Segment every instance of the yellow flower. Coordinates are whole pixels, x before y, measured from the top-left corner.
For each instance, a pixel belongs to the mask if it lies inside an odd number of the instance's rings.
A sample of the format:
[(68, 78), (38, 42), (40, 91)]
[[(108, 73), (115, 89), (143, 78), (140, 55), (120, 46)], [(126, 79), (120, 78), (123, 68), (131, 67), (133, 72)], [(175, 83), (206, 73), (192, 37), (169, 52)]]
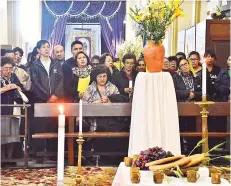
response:
[(164, 36), (167, 29), (170, 25), (173, 20), (180, 16), (185, 16), (180, 8), (181, 3), (182, 5), (182, 0), (168, 0), (168, 4), (166, 1), (162, 0), (148, 0), (148, 3), (146, 7), (140, 12), (138, 8), (134, 11), (132, 8), (130, 15), (132, 19), (141, 24), (142, 28), (140, 31), (141, 35), (145, 34), (147, 39), (151, 39), (155, 42), (158, 42), (164, 39)]
[(184, 16), (184, 15), (181, 9), (179, 8), (177, 8), (175, 12), (177, 18), (178, 16), (182, 17)]
[(179, 7), (182, 1), (180, 1), (170, 0), (169, 3), (169, 5), (170, 9), (174, 9)]
[(138, 23), (140, 23), (142, 20), (143, 16), (142, 12), (141, 14), (137, 15), (135, 18)]
[(159, 13), (160, 20), (161, 19), (164, 17), (164, 16), (166, 12), (165, 9), (161, 9)]
[(217, 11), (219, 12), (216, 12), (216, 15), (219, 16), (221, 15), (221, 12)]

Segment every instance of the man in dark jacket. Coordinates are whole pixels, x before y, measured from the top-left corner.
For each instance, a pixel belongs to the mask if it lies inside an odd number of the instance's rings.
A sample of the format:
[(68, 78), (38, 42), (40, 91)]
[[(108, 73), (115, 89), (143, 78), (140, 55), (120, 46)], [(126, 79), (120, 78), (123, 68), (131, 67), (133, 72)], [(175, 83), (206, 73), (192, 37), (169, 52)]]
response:
[(207, 72), (209, 76), (211, 82), (211, 86), (207, 86), (207, 93), (208, 99), (212, 99), (210, 100), (215, 101), (217, 100), (216, 90), (214, 84), (215, 86), (215, 82), (220, 71), (220, 68), (214, 64), (215, 60), (217, 60), (216, 54), (214, 50), (212, 49), (207, 49), (205, 52), (204, 56), (206, 63), (207, 68)]
[(80, 51), (83, 51), (83, 45), (81, 41), (75, 40), (77, 41), (72, 42), (71, 47), (71, 49), (73, 57), (72, 57), (68, 59), (64, 62), (62, 67), (64, 78), (64, 90), (65, 100), (70, 101), (72, 101), (72, 98), (68, 95), (72, 95), (71, 94), (70, 90), (68, 86), (69, 82), (67, 82), (71, 79), (72, 73), (72, 68), (76, 66), (75, 58), (76, 54)]
[[(34, 62), (31, 66), (32, 91), (33, 95), (33, 99), (34, 103), (54, 103), (59, 101), (63, 96), (63, 74), (61, 69), (61, 65), (58, 61), (54, 61), (54, 60), (50, 58), (50, 45), (48, 41), (44, 40), (40, 40), (37, 44), (37, 48), (40, 58)], [(33, 118), (35, 119), (33, 128), (35, 133), (53, 132), (57, 132), (57, 123), (54, 119), (48, 118)], [(36, 151), (44, 151), (45, 149), (50, 150), (56, 150), (55, 146), (57, 145), (57, 142), (53, 142), (46, 140), (40, 139), (38, 140), (34, 140), (35, 144)]]
[(215, 82), (215, 86), (218, 96), (218, 100), (224, 102), (228, 102), (226, 101), (230, 100), (230, 69), (231, 57), (230, 55), (227, 61), (228, 67), (222, 69), (219, 74)]

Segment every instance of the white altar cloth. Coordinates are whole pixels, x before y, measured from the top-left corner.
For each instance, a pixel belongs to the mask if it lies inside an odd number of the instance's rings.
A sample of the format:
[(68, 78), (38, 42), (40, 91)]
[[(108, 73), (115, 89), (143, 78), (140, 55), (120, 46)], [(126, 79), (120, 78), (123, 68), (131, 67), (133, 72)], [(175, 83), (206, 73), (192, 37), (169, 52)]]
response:
[(134, 91), (132, 106), (132, 113), (130, 133), (128, 155), (131, 158), (134, 154), (138, 154), (142, 151), (152, 147), (157, 146), (161, 147), (167, 151), (171, 151), (175, 155), (181, 154), (180, 141), (179, 125), (177, 104), (174, 86), (173, 81), (171, 76), (169, 72), (151, 73), (147, 73), (141, 72), (137, 75), (135, 84)]
[[(141, 177), (140, 183), (138, 184), (132, 184), (130, 181), (130, 167), (126, 167), (123, 162), (121, 162), (117, 170), (117, 172), (115, 176), (113, 181), (112, 186), (151, 186), (155, 185), (164, 186), (185, 186), (183, 185), (192, 186), (213, 186), (217, 184), (211, 184), (211, 178), (209, 177), (200, 177), (197, 181), (196, 183), (189, 183), (187, 182), (187, 178), (179, 179), (181, 178), (171, 177), (169, 175), (169, 182), (168, 184), (165, 180), (162, 184), (155, 184), (153, 181), (152, 171), (140, 171)], [(226, 180), (222, 178), (221, 179), (221, 184), (219, 184), (219, 186), (223, 186), (230, 185), (230, 183)]]

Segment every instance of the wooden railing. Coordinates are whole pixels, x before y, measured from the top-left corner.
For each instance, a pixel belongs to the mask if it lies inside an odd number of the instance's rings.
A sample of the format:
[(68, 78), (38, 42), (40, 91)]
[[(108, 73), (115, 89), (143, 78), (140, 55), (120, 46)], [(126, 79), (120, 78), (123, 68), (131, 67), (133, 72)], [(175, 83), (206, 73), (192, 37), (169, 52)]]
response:
[[(114, 117), (115, 116), (131, 116), (131, 103), (112, 103), (110, 104), (84, 104), (83, 109), (83, 116), (87, 117), (108, 116)], [(69, 118), (68, 127), (68, 133), (65, 134), (68, 139), (68, 165), (74, 165), (74, 138), (78, 138), (78, 133), (74, 131), (74, 117), (78, 116), (79, 104), (71, 103), (63, 103), (65, 114)], [(196, 132), (186, 132), (180, 133), (181, 136), (192, 137), (198, 137), (202, 136), (201, 123), (201, 108), (193, 103), (182, 103), (178, 102), (178, 112), (179, 116), (196, 116)], [(34, 113), (35, 117), (57, 117), (59, 114), (58, 106), (61, 104), (39, 103), (35, 105), (35, 111)], [(230, 116), (230, 103), (222, 102), (218, 102), (208, 108), (209, 116)], [(88, 132), (83, 134), (84, 138), (102, 138), (119, 137), (117, 138), (126, 137), (130, 137), (128, 132)], [(32, 138), (57, 138), (57, 133), (39, 133), (32, 135)], [(210, 132), (208, 135), (211, 137), (225, 137), (230, 136), (230, 132)]]

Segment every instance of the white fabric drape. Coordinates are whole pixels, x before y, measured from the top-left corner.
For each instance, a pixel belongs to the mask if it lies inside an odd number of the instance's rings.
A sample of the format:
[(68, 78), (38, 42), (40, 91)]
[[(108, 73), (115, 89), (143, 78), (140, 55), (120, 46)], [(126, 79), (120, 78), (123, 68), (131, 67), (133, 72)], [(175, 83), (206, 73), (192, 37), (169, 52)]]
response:
[(129, 146), (128, 156), (132, 157), (134, 154), (138, 154), (142, 151), (152, 147), (158, 146), (162, 148), (167, 151), (171, 151), (175, 155), (181, 154), (179, 129), (178, 112), (177, 104), (174, 86), (173, 81), (171, 76), (168, 72), (152, 73), (146, 73), (140, 72), (137, 76), (135, 84), (132, 107), (132, 113)]

